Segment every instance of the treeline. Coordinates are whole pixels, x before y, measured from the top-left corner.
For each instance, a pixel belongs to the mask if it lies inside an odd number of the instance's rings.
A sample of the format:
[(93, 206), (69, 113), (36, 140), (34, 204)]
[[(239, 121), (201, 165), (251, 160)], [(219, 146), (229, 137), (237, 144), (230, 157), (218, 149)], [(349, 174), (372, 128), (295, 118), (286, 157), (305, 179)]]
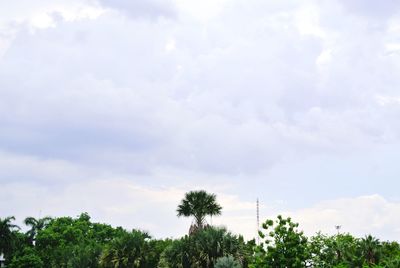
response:
[(211, 226), (206, 223), (205, 218), (208, 215), (218, 216), (223, 208), (217, 203), (215, 195), (202, 191), (192, 191), (187, 193), (176, 211), (178, 216), (193, 217), (194, 221), (187, 236), (177, 239), (154, 239), (148, 233), (138, 230), (129, 231), (119, 227), (115, 228), (110, 225), (92, 222), (88, 214), (84, 213), (76, 218), (66, 217), (37, 219), (30, 217), (23, 222), (30, 228), (27, 232), (21, 232), (20, 228), (14, 224), (15, 217), (0, 219), (0, 251), (8, 268), (177, 268), (299, 268), (307, 267), (318, 268), (334, 267), (339, 268), (349, 267), (354, 268), (375, 267), (400, 268), (400, 246), (398, 242), (380, 241), (370, 235), (359, 239), (349, 234), (325, 235), (320, 233), (308, 238), (298, 228), (298, 224), (289, 219), (278, 216), (276, 220), (266, 220), (259, 234), (261, 243), (256, 245), (255, 240), (245, 241), (242, 236), (233, 234), (224, 228)]
[(254, 246), (254, 242), (245, 242), (243, 238), (232, 234), (224, 228), (206, 227), (190, 235), (187, 235), (180, 239), (153, 239), (148, 233), (137, 230), (128, 231), (120, 227), (114, 228), (110, 225), (91, 222), (89, 215), (85, 213), (76, 218), (66, 217), (37, 219), (33, 221), (28, 232), (24, 233), (13, 223), (14, 217), (0, 219), (1, 244), (0, 249), (6, 260), (6, 267), (13, 268), (52, 268), (75, 267), (79, 268), (116, 267), (123, 268), (138, 267), (217, 267), (215, 263), (219, 257), (230, 256), (234, 258), (221, 259), (222, 261), (236, 263), (236, 259), (247, 266)]
[(0, 219), (0, 249), (6, 260), (5, 267), (16, 268), (56, 268), (71, 267), (84, 268), (111, 267), (115, 268), (142, 267), (213, 267), (217, 268), (228, 267), (390, 267), (400, 267), (400, 245), (396, 242), (382, 242), (371, 236), (356, 238), (349, 234), (339, 234), (331, 236), (320, 234), (307, 238), (289, 218), (278, 217), (275, 221), (269, 220), (263, 224), (263, 229), (260, 233), (263, 243), (257, 246), (254, 240), (245, 241), (242, 236), (234, 235), (224, 228), (207, 226), (179, 239), (154, 239), (145, 232), (137, 230), (128, 231), (120, 227), (114, 228), (110, 225), (91, 222), (89, 215), (84, 213), (75, 218), (67, 217), (37, 219), (29, 218), (24, 222), (31, 228), (27, 232), (23, 232), (13, 223), (14, 217)]

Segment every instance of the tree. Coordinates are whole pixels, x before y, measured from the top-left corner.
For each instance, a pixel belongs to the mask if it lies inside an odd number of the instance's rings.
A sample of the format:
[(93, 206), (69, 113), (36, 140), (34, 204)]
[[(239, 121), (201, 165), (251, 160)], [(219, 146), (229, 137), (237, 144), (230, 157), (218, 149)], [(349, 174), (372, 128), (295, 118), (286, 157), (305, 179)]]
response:
[(177, 240), (172, 240), (168, 246), (164, 250), (161, 254), (159, 263), (157, 267), (162, 268), (186, 268), (197, 267), (191, 264), (191, 260), (193, 255), (195, 255), (191, 253), (192, 248), (190, 244), (191, 242), (188, 236), (182, 238)]
[(379, 240), (370, 235), (366, 236), (366, 237), (361, 239), (359, 243), (360, 243), (362, 253), (366, 263), (368, 266), (372, 266), (378, 263), (379, 261), (380, 254), (381, 248), (381, 244)]
[(290, 218), (284, 219), (280, 214), (275, 222), (275, 227), (273, 220), (267, 220), (262, 226), (266, 233), (260, 231), (259, 234), (262, 239), (264, 239), (264, 243), (257, 247), (254, 260), (251, 267), (293, 268), (301, 268), (306, 267), (310, 259), (310, 255), (308, 249), (307, 239), (303, 234), (303, 232), (297, 231), (298, 223), (293, 223)]
[(31, 227), (30, 230), (29, 229), (27, 233), (30, 243), (32, 243), (33, 244), (36, 238), (37, 233), (45, 228), (47, 225), (51, 220), (51, 218), (50, 217), (46, 217), (38, 219), (36, 219), (33, 217), (28, 217), (24, 220), (24, 224)]
[(7, 217), (3, 219), (0, 218), (0, 255), (3, 254), (7, 259), (7, 257), (11, 251), (13, 244), (14, 230), (20, 228), (16, 225), (11, 222), (15, 220), (15, 217), (11, 216), (12, 217)]
[(352, 236), (351, 234), (338, 234), (333, 237), (333, 242), (330, 246), (333, 248), (336, 253), (336, 261), (337, 265), (341, 265), (344, 267), (363, 267), (363, 259), (359, 245), (359, 239)]
[(202, 229), (205, 225), (205, 217), (208, 215), (212, 216), (221, 214), (222, 207), (216, 202), (216, 194), (210, 194), (203, 190), (198, 191), (191, 191), (185, 194), (185, 198), (181, 202), (177, 209), (177, 217), (183, 216), (188, 217), (193, 216), (195, 220), (194, 229)]
[(196, 261), (200, 267), (212, 267), (215, 262), (217, 258), (227, 255), (239, 255), (239, 239), (233, 235), (224, 228), (207, 227), (196, 233), (190, 237), (192, 240), (195, 247), (193, 251), (195, 251)]
[(171, 245), (173, 240), (166, 238), (168, 239), (162, 240), (157, 240), (153, 239), (149, 241), (148, 240), (148, 245), (146, 250), (144, 262), (146, 265), (146, 267), (159, 267), (158, 264), (159, 264), (161, 255), (164, 250), (170, 245)]
[(164, 251), (161, 256), (160, 262), (158, 267), (162, 268), (166, 267), (173, 268), (209, 268), (214, 267), (218, 258), (225, 256), (232, 256), (241, 266), (246, 267), (252, 253), (247, 250), (247, 246), (242, 237), (234, 235), (226, 230), (225, 228), (207, 227), (198, 231), (191, 235), (187, 235), (181, 239), (173, 241)]
[(87, 213), (83, 213), (76, 218), (62, 217), (53, 219), (42, 231), (37, 233), (35, 247), (44, 264), (44, 268), (49, 268), (58, 267), (62, 268), (67, 267), (74, 267), (97, 268), (100, 256), (105, 245), (110, 242), (113, 238), (118, 237), (121, 232), (123, 232), (122, 228), (115, 229), (110, 226), (105, 224), (93, 223), (90, 221), (90, 217)]
[(34, 249), (30, 247), (26, 247), (21, 254), (18, 255), (13, 257), (12, 261), (10, 263), (7, 267), (12, 268), (43, 268), (44, 265), (42, 260), (41, 259), (37, 254)]
[(360, 247), (360, 243), (358, 239), (349, 234), (339, 234), (332, 236), (325, 235), (318, 232), (316, 236), (311, 237), (309, 244), (309, 248), (311, 255), (311, 261), (312, 267), (362, 267), (364, 262), (362, 254)]
[(151, 238), (148, 234), (137, 230), (133, 230), (132, 232), (125, 232), (119, 237), (113, 240), (105, 249), (102, 254), (100, 258), (100, 267), (109, 268), (131, 268), (148, 267), (146, 264), (146, 257), (148, 249), (148, 242), (147, 240)]
[(381, 251), (380, 249), (381, 255), (381, 263), (384, 267), (391, 268), (400, 267), (400, 244), (397, 242), (393, 242), (385, 241), (381, 243)]

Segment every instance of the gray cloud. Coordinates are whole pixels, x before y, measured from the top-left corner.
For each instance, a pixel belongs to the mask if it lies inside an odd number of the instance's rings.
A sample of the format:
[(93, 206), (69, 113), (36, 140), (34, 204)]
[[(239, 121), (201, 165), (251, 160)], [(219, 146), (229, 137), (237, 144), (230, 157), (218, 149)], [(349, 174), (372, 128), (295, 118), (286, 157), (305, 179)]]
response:
[[(126, 21), (114, 14), (106, 14), (93, 21), (60, 22), (55, 29), (38, 30), (34, 34), (21, 30), (3, 59), (0, 70), (4, 78), (1, 82), (4, 106), (9, 112), (2, 117), (4, 123), (3, 147), (7, 150), (80, 161), (88, 161), (92, 154), (102, 151), (112, 159), (114, 153), (133, 156), (133, 170), (149, 170), (158, 165), (225, 173), (253, 172), (271, 165), (286, 154), (294, 152), (337, 151), (357, 148), (383, 139), (385, 130), (380, 119), (384, 110), (374, 99), (379, 92), (386, 92), (387, 88), (374, 88), (380, 83), (382, 68), (386, 70), (389, 81), (398, 81), (389, 59), (379, 57), (383, 51), (382, 34), (370, 37), (368, 29), (344, 43), (353, 29), (330, 35), (332, 30), (314, 23), (297, 5), (289, 5), (285, 9), (267, 6), (271, 11), (264, 16), (236, 19), (233, 12), (243, 5), (233, 6), (206, 25), (192, 20), (190, 29), (177, 22)], [(318, 65), (317, 60), (325, 50), (332, 54), (327, 62)], [(273, 23), (282, 10), (286, 12), (279, 27)], [(373, 111), (377, 120), (371, 124), (361, 117), (369, 117)], [(207, 27), (207, 35), (198, 35), (195, 29)], [(249, 7), (243, 17), (261, 7)], [(370, 40), (364, 50), (358, 47), (366, 40)], [(323, 32), (321, 37), (313, 27)], [(14, 133), (28, 133), (19, 137)]]
[(385, 19), (391, 16), (398, 14), (400, 10), (400, 4), (398, 1), (394, 0), (375, 1), (371, 0), (358, 0), (348, 1), (340, 0), (339, 2), (348, 10), (353, 13), (362, 15), (370, 18)]
[(172, 18), (176, 16), (176, 9), (172, 0), (152, 0), (148, 1), (132, 0), (98, 0), (103, 6), (112, 8), (117, 10), (134, 18), (149, 18), (154, 19), (162, 17)]
[[(308, 205), (327, 195), (331, 198), (347, 195), (361, 195), (372, 190), (367, 184), (359, 185), (367, 175), (361, 163), (345, 170), (356, 177), (351, 181), (340, 172), (345, 157), (364, 158), (367, 152), (376, 152), (382, 158), (388, 158), (387, 148), (397, 148), (400, 131), (398, 124), (400, 96), (397, 89), (399, 66), (397, 49), (400, 38), (396, 14), (386, 18), (380, 15), (380, 27), (371, 27), (368, 14), (361, 16), (349, 11), (345, 4), (334, 1), (316, 2), (284, 1), (277, 3), (258, 1), (211, 2), (202, 9), (178, 2), (143, 2), (104, 1), (98, 4), (74, 8), (74, 17), (61, 7), (46, 8), (38, 17), (50, 15), (50, 23), (34, 24), (30, 18), (37, 17), (36, 8), (2, 37), (9, 43), (0, 59), (0, 167), (0, 180), (11, 189), (12, 182), (35, 184), (39, 188), (51, 183), (62, 190), (78, 180), (89, 184), (97, 180), (117, 177), (152, 186), (162, 183), (168, 186), (185, 185), (185, 189), (197, 185), (220, 184), (244, 199), (254, 199), (255, 195), (272, 195), (271, 199), (282, 199), (286, 192), (295, 195), (287, 199), (299, 201), (295, 191), (303, 191), (307, 197), (303, 204)], [(348, 192), (329, 193), (323, 186), (326, 178), (347, 183)], [(59, 12), (62, 19), (51, 20), (53, 12)], [(367, 179), (378, 182), (379, 174)], [(156, 19), (161, 16), (175, 19)], [(390, 191), (378, 187), (380, 192)], [(313, 162), (319, 165), (314, 171)], [(332, 173), (325, 176), (324, 170)], [(122, 11), (116, 12), (104, 7)]]

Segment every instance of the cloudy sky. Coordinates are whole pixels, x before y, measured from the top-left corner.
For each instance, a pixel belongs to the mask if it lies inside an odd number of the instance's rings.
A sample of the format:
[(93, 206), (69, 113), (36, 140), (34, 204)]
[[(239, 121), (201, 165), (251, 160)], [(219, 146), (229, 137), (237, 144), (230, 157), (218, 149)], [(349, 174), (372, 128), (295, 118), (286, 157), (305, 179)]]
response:
[(319, 231), (334, 233), (334, 225), (341, 225), (343, 231), (361, 235), (371, 233), (383, 239), (400, 239), (400, 164), (400, 2), (395, 0), (268, 0), (145, 0), (17, 0), (0, 2), (0, 217), (15, 215), (20, 223), (27, 216), (74, 216), (86, 210), (97, 221), (147, 230), (156, 237), (179, 237), (187, 232), (191, 219), (177, 219), (175, 209), (186, 191), (197, 189), (205, 189), (216, 194), (224, 209), (221, 217), (212, 219), (214, 224), (226, 225), (230, 230), (254, 237), (256, 226), (255, 199), (261, 199), (261, 220), (283, 213), (293, 217), (309, 235)]

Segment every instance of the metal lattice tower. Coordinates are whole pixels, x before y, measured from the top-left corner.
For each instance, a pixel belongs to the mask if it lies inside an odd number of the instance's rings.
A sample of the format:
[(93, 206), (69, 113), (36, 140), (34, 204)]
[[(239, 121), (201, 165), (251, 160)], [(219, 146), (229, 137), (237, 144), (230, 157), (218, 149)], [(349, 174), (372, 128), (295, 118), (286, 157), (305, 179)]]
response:
[(257, 245), (261, 244), (260, 243), (259, 228), (260, 227), (259, 224), (259, 200), (257, 197), (256, 204), (256, 211), (257, 227), (257, 235), (256, 233), (257, 237), (256, 235)]

